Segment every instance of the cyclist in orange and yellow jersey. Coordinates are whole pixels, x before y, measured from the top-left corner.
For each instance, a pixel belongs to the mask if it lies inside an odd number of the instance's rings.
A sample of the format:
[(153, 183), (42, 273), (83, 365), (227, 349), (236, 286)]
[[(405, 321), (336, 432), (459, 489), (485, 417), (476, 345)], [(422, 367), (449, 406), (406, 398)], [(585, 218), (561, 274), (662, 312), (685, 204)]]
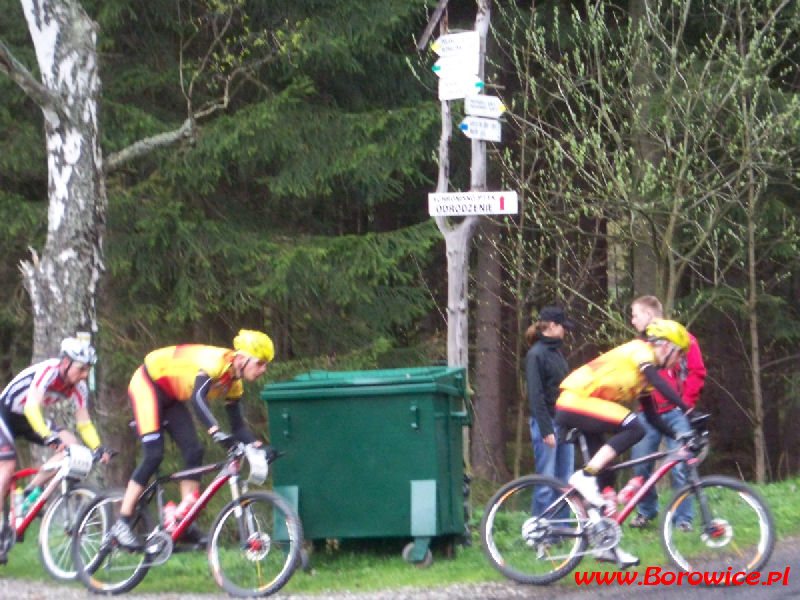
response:
[[(186, 469), (202, 465), (203, 449), (196, 432), (191, 412), (198, 418), (215, 441), (228, 448), (236, 441), (261, 447), (244, 422), (240, 400), (243, 394), (242, 380), (254, 381), (263, 375), (274, 356), (274, 346), (269, 336), (259, 331), (241, 330), (234, 340), (234, 349), (191, 344), (171, 346), (155, 350), (146, 356), (143, 364), (132, 376), (128, 390), (143, 451), (143, 457), (129, 480), (120, 508), (120, 517), (112, 528), (112, 533), (123, 547), (138, 548), (139, 542), (131, 530), (129, 521), (137, 500), (162, 461), (164, 453), (163, 429), (169, 432), (181, 452)], [(223, 432), (209, 407), (209, 401), (224, 400), (232, 435)], [(180, 481), (180, 491), (184, 503), (197, 496), (199, 489), (199, 477)]]
[[(690, 338), (685, 328), (677, 322), (664, 319), (656, 319), (647, 326), (644, 339), (634, 339), (603, 354), (569, 374), (561, 383), (561, 393), (556, 403), (556, 423), (567, 429), (576, 428), (584, 433), (591, 456), (589, 462), (569, 478), (569, 482), (594, 506), (601, 507), (605, 502), (597, 483), (597, 473), (617, 456), (631, 447), (645, 435), (645, 428), (631, 407), (642, 392), (655, 389), (686, 413), (690, 410), (670, 384), (659, 375), (658, 370), (672, 368), (688, 349)], [(641, 396), (643, 413), (649, 422), (662, 433), (674, 439), (676, 434), (657, 414), (650, 395)], [(620, 549), (616, 548), (595, 554), (595, 558), (615, 562), (623, 568), (638, 563), (638, 559)], [(604, 440), (604, 434), (613, 434), (608, 440)]]

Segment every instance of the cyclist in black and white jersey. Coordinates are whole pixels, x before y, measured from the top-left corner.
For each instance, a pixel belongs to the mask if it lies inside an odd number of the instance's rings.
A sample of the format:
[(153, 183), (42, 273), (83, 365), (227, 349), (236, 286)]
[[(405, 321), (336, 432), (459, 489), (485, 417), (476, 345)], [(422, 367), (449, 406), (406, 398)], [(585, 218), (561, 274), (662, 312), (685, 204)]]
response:
[[(24, 438), (36, 444), (50, 446), (61, 452), (68, 445), (78, 443), (76, 437), (69, 431), (60, 428), (45, 420), (41, 409), (65, 400), (74, 402), (77, 429), (84, 442), (94, 451), (101, 454), (105, 463), (111, 457), (102, 447), (98, 434), (91, 420), (88, 405), (89, 390), (86, 381), (92, 366), (96, 363), (96, 352), (89, 343), (75, 338), (66, 338), (62, 341), (60, 358), (48, 359), (25, 368), (6, 387), (0, 394), (0, 515), (4, 508), (4, 501), (16, 464), (15, 438)], [(28, 485), (30, 489), (46, 481), (53, 474), (40, 471)], [(0, 549), (0, 564), (7, 562)], [(0, 533), (6, 524), (0, 518)]]

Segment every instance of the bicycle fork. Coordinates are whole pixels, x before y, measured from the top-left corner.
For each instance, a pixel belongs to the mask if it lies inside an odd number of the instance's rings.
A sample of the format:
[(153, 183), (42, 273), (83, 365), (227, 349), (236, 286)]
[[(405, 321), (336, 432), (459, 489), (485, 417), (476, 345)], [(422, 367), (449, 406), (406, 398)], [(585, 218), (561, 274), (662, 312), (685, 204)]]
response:
[[(251, 522), (252, 518), (252, 512), (243, 507), (240, 503), (236, 503), (233, 509), (239, 532), (239, 536), (242, 547), (246, 548), (253, 527)], [(237, 501), (241, 498), (241, 492), (238, 473), (230, 477), (229, 482), (233, 503)]]
[(708, 498), (704, 490), (700, 484), (700, 478), (697, 466), (693, 461), (685, 461), (687, 476), (688, 490), (685, 498), (680, 501), (685, 501), (691, 494), (696, 498), (699, 509), (703, 532), (707, 535), (711, 535), (715, 534), (714, 518), (709, 505)]

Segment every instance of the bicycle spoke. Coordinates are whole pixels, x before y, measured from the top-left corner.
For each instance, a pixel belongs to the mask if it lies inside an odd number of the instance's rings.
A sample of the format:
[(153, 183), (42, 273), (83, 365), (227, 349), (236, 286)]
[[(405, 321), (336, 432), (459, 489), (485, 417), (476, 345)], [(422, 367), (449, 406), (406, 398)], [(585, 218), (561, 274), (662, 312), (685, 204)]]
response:
[(299, 562), (302, 531), (294, 511), (281, 499), (271, 494), (260, 492), (246, 495), (225, 507), (212, 528), (209, 556), (212, 573), (219, 585), (229, 593), (239, 596), (263, 596), (278, 590), (288, 581)]
[(481, 526), (481, 534), (484, 551), (492, 565), (507, 577), (522, 583), (546, 584), (556, 580), (570, 572), (581, 559), (586, 543), (581, 524), (583, 517), (583, 507), (574, 496), (562, 497), (567, 487), (564, 483), (551, 478), (533, 475), (521, 478), (506, 485), (497, 492), (487, 506)]
[[(119, 490), (108, 494), (93, 501), (81, 516), (75, 534), (75, 542), (72, 549), (74, 563), (79, 577), (88, 588), (95, 593), (114, 594), (128, 591), (137, 585), (148, 572), (144, 553), (127, 550), (112, 542), (108, 532), (118, 517), (123, 492)], [(146, 512), (138, 512), (131, 521), (133, 531), (143, 540), (152, 528), (151, 520)]]
[[(774, 546), (774, 526), (770, 512), (758, 495), (743, 482), (725, 477), (715, 476), (701, 479), (700, 495), (696, 495), (686, 488), (678, 492), (668, 506), (661, 524), (664, 548), (672, 563), (686, 571), (725, 571), (731, 568), (733, 572), (743, 571), (748, 572), (760, 570), (767, 562)], [(682, 502), (688, 503), (694, 517), (691, 531), (683, 531), (675, 524), (675, 514)]]
[(50, 575), (57, 579), (66, 581), (74, 579), (76, 575), (72, 560), (71, 552), (72, 534), (78, 514), (96, 494), (95, 490), (86, 486), (78, 486), (69, 490), (67, 496), (58, 495), (44, 513), (39, 533), (39, 553), (43, 565)]

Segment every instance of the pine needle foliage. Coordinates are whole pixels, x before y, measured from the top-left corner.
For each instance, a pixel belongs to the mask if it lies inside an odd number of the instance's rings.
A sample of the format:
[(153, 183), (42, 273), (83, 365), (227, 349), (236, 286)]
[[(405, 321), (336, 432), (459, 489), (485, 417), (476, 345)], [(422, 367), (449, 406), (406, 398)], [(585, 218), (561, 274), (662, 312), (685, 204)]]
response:
[[(197, 120), (196, 136), (186, 143), (146, 155), (109, 174), (106, 183), (109, 201), (106, 272), (98, 305), (107, 380), (122, 387), (143, 354), (159, 345), (192, 341), (228, 345), (232, 334), (241, 326), (264, 328), (276, 339), (279, 360), (323, 361), (350, 356), (376, 365), (375, 350), (417, 345), (435, 301), (427, 283), (434, 260), (441, 259), (439, 236), (428, 217), (425, 200), (436, 174), (432, 154), (438, 142), (439, 108), (431, 72), (422, 87), (407, 66), (414, 53), (413, 37), (426, 27), (429, 0), (272, 0), (177, 0), (143, 3), (132, 0), (81, 0), (97, 24), (103, 91), (100, 113), (103, 152), (106, 157), (143, 138), (179, 128), (188, 112), (212, 100), (232, 68), (247, 64), (247, 72), (230, 91), (225, 109)], [(24, 204), (26, 210), (9, 211), (6, 253), (10, 281), (19, 258), (45, 233), (46, 162), (41, 137), (41, 116), (8, 81), (0, 77), (0, 200)], [(26, 64), (36, 65), (17, 0), (2, 0), (3, 39)], [(230, 32), (216, 40), (214, 25), (225, 15), (232, 15)]]
[(233, 331), (246, 320), (259, 319), (258, 325), (283, 337), (282, 357), (343, 353), (365, 345), (380, 336), (403, 337), (416, 331), (416, 321), (431, 309), (431, 300), (420, 278), (439, 236), (430, 222), (392, 232), (334, 237), (267, 235), (257, 227), (241, 226), (244, 220), (210, 220), (164, 192), (161, 182), (150, 182), (114, 198), (109, 226), (116, 244), (109, 248), (110, 275), (115, 283), (109, 303), (136, 326), (160, 332), (151, 342), (165, 341), (191, 328), (204, 327), (203, 337), (213, 338), (215, 331)]

